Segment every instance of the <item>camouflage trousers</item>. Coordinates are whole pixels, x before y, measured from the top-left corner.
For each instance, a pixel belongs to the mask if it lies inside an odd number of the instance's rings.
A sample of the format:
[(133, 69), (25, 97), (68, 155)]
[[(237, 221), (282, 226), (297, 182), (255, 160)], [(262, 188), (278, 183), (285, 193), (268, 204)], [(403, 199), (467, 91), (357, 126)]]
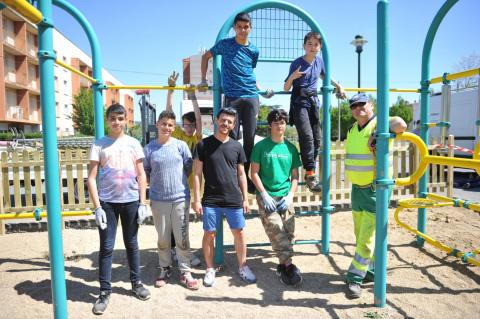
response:
[[(292, 261), (293, 253), (293, 244), (295, 224), (295, 213), (293, 205), (289, 206), (287, 211), (279, 213), (278, 211), (269, 214), (265, 210), (263, 201), (260, 195), (256, 196), (258, 204), (260, 218), (266, 233), (279, 260), (279, 263), (283, 264)], [(283, 197), (272, 197), (278, 203)]]

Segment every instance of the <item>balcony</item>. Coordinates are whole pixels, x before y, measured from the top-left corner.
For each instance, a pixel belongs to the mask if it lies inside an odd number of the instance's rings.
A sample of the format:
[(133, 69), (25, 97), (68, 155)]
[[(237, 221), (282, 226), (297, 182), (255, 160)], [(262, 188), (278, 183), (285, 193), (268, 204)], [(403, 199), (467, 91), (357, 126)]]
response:
[(7, 112), (7, 118), (19, 120), (23, 120), (24, 119), (23, 108), (20, 106), (9, 106)]
[(33, 110), (35, 111), (31, 111), (29, 115), (29, 119), (30, 121), (34, 121), (38, 122), (39, 120), (39, 114), (38, 110)]
[(24, 55), (25, 55), (25, 53), (14, 45), (15, 44), (7, 43), (5, 40), (3, 46), (5, 52), (9, 53), (15, 56)]

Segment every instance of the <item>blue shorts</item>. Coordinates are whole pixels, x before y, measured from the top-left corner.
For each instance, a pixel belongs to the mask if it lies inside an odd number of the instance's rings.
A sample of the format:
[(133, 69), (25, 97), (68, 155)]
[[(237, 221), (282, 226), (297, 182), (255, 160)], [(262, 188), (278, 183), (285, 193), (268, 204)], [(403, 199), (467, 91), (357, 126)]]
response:
[(243, 229), (245, 226), (245, 220), (243, 212), (243, 208), (229, 208), (213, 207), (209, 207), (203, 206), (203, 230), (211, 232), (216, 231), (217, 225), (222, 222), (223, 215), (225, 215), (230, 228), (231, 229)]

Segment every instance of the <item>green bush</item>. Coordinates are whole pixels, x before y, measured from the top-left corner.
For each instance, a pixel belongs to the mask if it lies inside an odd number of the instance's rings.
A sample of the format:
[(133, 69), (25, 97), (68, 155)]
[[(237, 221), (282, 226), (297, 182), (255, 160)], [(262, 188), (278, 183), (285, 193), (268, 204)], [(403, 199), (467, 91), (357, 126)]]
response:
[(44, 135), (40, 132), (32, 132), (30, 133), (25, 133), (25, 138), (28, 139), (36, 139), (44, 137), (42, 136)]
[(5, 141), (9, 141), (13, 140), (14, 136), (12, 133), (8, 132), (3, 132), (1, 133), (0, 134), (0, 140)]

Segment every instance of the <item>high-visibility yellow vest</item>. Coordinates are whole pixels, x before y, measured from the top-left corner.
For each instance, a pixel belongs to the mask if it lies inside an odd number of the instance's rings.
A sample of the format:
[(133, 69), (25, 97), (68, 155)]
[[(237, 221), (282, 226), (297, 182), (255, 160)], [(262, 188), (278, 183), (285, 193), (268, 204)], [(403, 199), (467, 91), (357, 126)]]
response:
[[(354, 184), (362, 186), (371, 184), (375, 178), (375, 164), (374, 155), (368, 147), (368, 140), (372, 133), (376, 130), (377, 118), (375, 117), (361, 130), (358, 129), (358, 122), (355, 122), (351, 129), (348, 131), (346, 143), (345, 173), (349, 180)], [(393, 174), (393, 158), (390, 153), (389, 160), (389, 177), (392, 178)], [(393, 145), (393, 140), (390, 138), (389, 147), (391, 149)]]

